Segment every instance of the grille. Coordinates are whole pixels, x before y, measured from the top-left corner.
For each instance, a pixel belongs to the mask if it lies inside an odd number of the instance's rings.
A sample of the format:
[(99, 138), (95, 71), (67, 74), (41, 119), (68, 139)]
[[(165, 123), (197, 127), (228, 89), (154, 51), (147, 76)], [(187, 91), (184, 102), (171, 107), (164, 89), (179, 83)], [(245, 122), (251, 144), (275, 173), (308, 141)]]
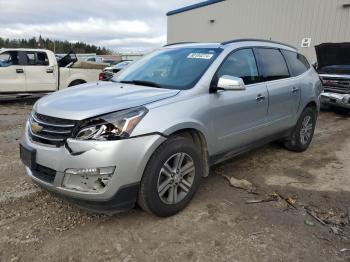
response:
[(327, 91), (339, 93), (350, 93), (350, 79), (341, 79), (327, 78), (323, 78), (323, 81), (324, 89), (327, 93)]
[(74, 128), (77, 121), (69, 120), (42, 115), (37, 113), (33, 113), (30, 119), (29, 134), (32, 140), (38, 142), (45, 144), (54, 145), (58, 147), (63, 145), (67, 139), (71, 136)]
[(56, 175), (56, 171), (52, 169), (40, 165), (36, 165), (36, 168), (31, 170), (33, 175), (34, 176), (39, 179), (44, 181), (48, 183), (53, 183)]

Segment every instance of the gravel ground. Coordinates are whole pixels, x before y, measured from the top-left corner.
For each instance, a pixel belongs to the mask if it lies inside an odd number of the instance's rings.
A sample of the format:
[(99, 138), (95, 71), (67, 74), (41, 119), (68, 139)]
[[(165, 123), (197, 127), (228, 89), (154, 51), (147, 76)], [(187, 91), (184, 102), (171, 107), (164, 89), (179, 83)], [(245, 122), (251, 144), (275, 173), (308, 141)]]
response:
[[(94, 214), (83, 211), (56, 198), (36, 186), (26, 176), (19, 159), (18, 141), (23, 131), (23, 124), (31, 109), (31, 104), (22, 103), (0, 104), (0, 131), (1, 135), (0, 160), (0, 261), (250, 261), (350, 261), (350, 232), (348, 214), (350, 210), (350, 124), (349, 117), (340, 116), (330, 112), (321, 112), (313, 143), (308, 151), (302, 154), (289, 152), (274, 143), (213, 167), (209, 178), (203, 179), (201, 187), (192, 202), (183, 212), (170, 218), (162, 219), (147, 214), (136, 208), (128, 212), (112, 216)], [(223, 175), (248, 180), (256, 187), (257, 195), (232, 187)], [(246, 204), (247, 200), (271, 198), (270, 193), (276, 201), (252, 204)], [(323, 225), (307, 213), (305, 207), (328, 224)]]

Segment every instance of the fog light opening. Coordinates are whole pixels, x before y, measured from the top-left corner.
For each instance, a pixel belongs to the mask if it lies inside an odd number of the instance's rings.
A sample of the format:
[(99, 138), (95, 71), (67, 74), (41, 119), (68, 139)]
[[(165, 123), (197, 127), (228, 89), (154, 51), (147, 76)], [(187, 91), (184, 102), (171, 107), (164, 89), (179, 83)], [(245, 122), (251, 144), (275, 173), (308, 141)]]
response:
[(115, 167), (105, 167), (103, 168), (97, 168), (75, 169), (68, 169), (66, 170), (63, 182), (63, 187), (74, 190), (86, 192), (102, 192), (108, 186), (115, 171)]

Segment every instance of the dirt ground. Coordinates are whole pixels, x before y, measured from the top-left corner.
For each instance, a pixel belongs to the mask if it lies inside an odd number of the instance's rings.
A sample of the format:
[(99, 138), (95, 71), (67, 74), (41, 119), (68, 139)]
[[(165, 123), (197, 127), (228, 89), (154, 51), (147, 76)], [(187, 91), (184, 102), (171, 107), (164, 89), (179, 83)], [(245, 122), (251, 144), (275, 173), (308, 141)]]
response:
[[(70, 205), (52, 196), (35, 185), (25, 175), (24, 168), (20, 162), (18, 145), (23, 129), (23, 124), (33, 105), (24, 103), (0, 104), (0, 135), (0, 261), (217, 261), (350, 261), (350, 230), (348, 213), (350, 212), (350, 123), (349, 118), (330, 112), (321, 112), (314, 139), (310, 149), (304, 153), (294, 153), (287, 151), (274, 143), (221, 164), (212, 168), (210, 177), (203, 179), (201, 187), (190, 205), (178, 215), (163, 219), (146, 214), (137, 208), (128, 212), (112, 216), (92, 214)], [(228, 182), (222, 175), (249, 180), (256, 188), (257, 195), (230, 186)], [(272, 193), (276, 201), (248, 204), (248, 200), (269, 198)], [(322, 221), (319, 222), (307, 213), (307, 208)], [(325, 225), (320, 223), (326, 221)]]

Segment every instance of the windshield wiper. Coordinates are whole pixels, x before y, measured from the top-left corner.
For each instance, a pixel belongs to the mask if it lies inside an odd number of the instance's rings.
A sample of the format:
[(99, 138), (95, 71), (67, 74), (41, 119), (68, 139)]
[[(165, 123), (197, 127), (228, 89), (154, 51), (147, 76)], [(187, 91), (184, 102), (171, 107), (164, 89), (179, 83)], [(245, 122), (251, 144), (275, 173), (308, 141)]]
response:
[(123, 80), (125, 81), (120, 81), (120, 83), (130, 84), (139, 85), (154, 87), (158, 88), (162, 88), (163, 87), (159, 84), (154, 82), (142, 80), (129, 80), (131, 81)]

